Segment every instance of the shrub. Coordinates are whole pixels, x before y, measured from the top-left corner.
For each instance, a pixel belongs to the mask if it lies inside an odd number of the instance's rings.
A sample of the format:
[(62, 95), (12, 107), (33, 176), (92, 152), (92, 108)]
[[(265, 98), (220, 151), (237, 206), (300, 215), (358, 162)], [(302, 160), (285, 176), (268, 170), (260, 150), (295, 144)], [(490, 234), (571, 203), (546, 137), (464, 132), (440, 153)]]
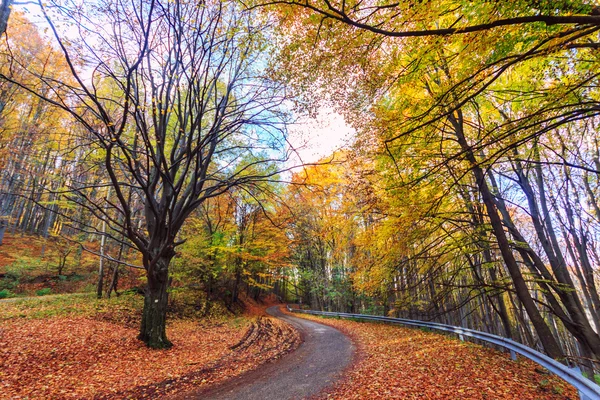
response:
[(43, 288), (41, 289), (36, 291), (36, 295), (41, 296), (42, 296), (46, 295), (51, 294), (52, 290), (51, 288)]
[(24, 272), (31, 272), (42, 269), (44, 264), (41, 258), (25, 256), (19, 256), (12, 264), (7, 267), (7, 271), (15, 272), (21, 274)]
[(16, 288), (19, 284), (20, 274), (13, 272), (7, 272), (1, 280), (0, 278), (0, 290), (8, 290)]
[(67, 280), (75, 282), (83, 280), (87, 278), (83, 275), (77, 274), (78, 273), (73, 273), (67, 276)]
[(0, 299), (2, 299), (12, 297), (15, 295), (7, 289), (2, 289), (4, 290), (0, 290)]

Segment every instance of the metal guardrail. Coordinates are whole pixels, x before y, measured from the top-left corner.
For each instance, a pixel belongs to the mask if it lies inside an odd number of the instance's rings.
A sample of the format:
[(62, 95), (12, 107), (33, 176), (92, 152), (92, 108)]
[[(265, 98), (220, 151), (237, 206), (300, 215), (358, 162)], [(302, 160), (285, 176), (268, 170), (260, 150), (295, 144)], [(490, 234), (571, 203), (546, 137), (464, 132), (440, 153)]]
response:
[(579, 368), (571, 368), (529, 347), (510, 339), (480, 331), (455, 326), (432, 322), (428, 322), (398, 318), (358, 314), (327, 312), (293, 309), (287, 306), (289, 311), (315, 315), (385, 322), (432, 329), (457, 334), (463, 341), (465, 336), (473, 338), (500, 346), (510, 350), (512, 359), (516, 361), (516, 353), (532, 360), (572, 385), (579, 391), (580, 400), (600, 400), (600, 387), (582, 375)]

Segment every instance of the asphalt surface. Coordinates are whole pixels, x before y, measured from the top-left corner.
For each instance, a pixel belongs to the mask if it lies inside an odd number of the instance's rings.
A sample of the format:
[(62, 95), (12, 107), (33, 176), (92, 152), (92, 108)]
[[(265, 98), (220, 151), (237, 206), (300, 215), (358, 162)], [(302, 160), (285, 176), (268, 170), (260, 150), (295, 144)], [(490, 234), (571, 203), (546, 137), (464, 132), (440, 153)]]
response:
[(268, 313), (289, 323), (301, 332), (304, 341), (299, 348), (276, 361), (262, 366), (257, 370), (250, 372), (228, 382), (208, 392), (202, 393), (195, 398), (221, 400), (281, 400), (304, 399), (316, 394), (332, 384), (342, 376), (342, 372), (351, 362), (354, 352), (354, 347), (350, 340), (338, 330), (315, 322), (287, 315), (280, 311), (279, 306), (275, 306), (268, 309)]

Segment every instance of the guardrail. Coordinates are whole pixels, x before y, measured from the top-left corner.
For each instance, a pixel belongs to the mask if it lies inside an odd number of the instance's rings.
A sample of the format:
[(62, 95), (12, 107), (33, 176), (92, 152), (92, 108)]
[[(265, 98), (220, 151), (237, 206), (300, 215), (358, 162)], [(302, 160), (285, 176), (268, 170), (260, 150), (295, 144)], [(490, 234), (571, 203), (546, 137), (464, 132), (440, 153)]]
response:
[(293, 309), (288, 306), (288, 311), (308, 314), (344, 318), (350, 318), (364, 320), (384, 322), (431, 329), (457, 334), (462, 341), (466, 336), (490, 343), (509, 349), (513, 360), (516, 360), (517, 353), (532, 360), (572, 385), (579, 391), (580, 400), (600, 400), (600, 387), (582, 375), (579, 368), (571, 368), (529, 347), (510, 339), (480, 331), (455, 326), (432, 322), (428, 322), (398, 318), (358, 314), (314, 311), (308, 310)]

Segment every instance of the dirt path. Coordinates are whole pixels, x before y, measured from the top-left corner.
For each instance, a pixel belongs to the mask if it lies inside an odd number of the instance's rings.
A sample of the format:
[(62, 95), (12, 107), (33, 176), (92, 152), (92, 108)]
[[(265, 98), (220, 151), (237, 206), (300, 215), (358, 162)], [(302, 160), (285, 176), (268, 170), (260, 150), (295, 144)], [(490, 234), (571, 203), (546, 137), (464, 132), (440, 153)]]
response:
[(199, 391), (178, 396), (177, 399), (205, 399), (224, 400), (228, 399), (259, 400), (280, 400), (303, 399), (316, 394), (340, 378), (343, 371), (350, 362), (354, 353), (354, 347), (349, 339), (339, 331), (331, 327), (285, 314), (280, 310), (278, 305), (267, 309), (268, 313), (289, 323), (301, 332), (304, 341), (298, 349), (279, 360), (236, 378), (208, 391)]

